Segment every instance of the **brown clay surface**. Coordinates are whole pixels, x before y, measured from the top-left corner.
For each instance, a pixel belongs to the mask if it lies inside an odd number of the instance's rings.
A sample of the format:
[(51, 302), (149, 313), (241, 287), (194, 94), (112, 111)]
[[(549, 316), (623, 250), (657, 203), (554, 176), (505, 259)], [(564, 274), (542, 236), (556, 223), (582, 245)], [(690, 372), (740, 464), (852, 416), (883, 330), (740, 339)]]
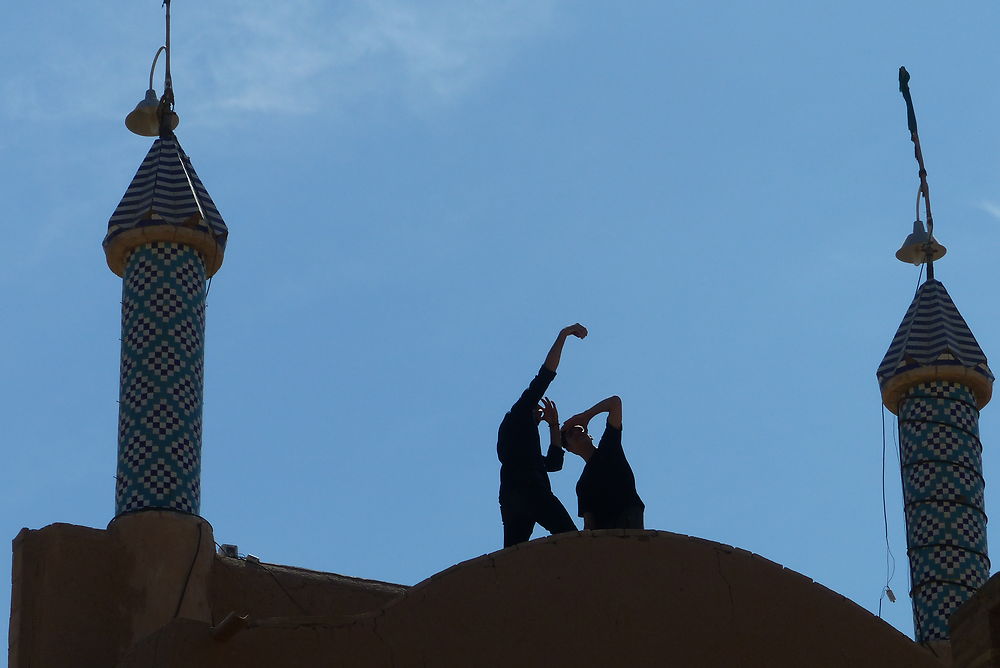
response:
[(859, 668), (942, 668), (938, 661), (899, 632), (850, 601), (803, 576), (749, 552), (695, 538), (655, 531), (601, 531), (562, 535), (517, 546), (459, 564), (419, 584), (381, 610), (348, 621), (336, 615), (252, 620), (250, 627), (224, 642), (213, 642), (208, 624), (177, 620), (135, 647), (120, 664), (121, 668), (180, 666), (203, 668), (239, 665), (244, 667), (349, 666), (355, 667), (484, 666), (705, 666), (789, 668), (840, 666)]

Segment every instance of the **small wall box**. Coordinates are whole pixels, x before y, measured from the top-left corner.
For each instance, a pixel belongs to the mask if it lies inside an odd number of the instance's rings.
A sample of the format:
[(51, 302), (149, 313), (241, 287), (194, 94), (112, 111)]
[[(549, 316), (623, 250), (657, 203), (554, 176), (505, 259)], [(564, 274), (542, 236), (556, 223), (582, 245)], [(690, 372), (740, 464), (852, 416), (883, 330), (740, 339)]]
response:
[(223, 556), (231, 558), (238, 558), (238, 546), (231, 544), (222, 544), (220, 547), (220, 552)]

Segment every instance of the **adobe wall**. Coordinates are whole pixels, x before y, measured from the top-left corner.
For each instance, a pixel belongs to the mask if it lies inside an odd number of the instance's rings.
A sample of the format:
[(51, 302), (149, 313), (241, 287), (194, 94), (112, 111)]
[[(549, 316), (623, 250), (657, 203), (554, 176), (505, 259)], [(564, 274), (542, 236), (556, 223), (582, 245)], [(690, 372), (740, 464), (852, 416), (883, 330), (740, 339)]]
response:
[(406, 586), (266, 563), (255, 564), (239, 559), (231, 559), (217, 555), (212, 567), (209, 596), (211, 601), (213, 622), (220, 622), (230, 611), (241, 615), (248, 614), (252, 618), (334, 615), (348, 618), (378, 609), (399, 597), (407, 590)]
[(210, 621), (206, 582), (214, 551), (211, 527), (201, 518), (173, 513), (152, 511), (119, 517), (104, 531), (57, 523), (38, 531), (22, 530), (14, 541), (11, 622), (9, 632), (9, 664), (12, 668), (50, 666), (112, 666), (124, 650), (178, 616), (200, 621)]
[(231, 611), (258, 617), (328, 614), (343, 619), (382, 607), (408, 589), (403, 586), (285, 567), (252, 564), (215, 555), (212, 527), (201, 518), (172, 512), (148, 511), (119, 517), (104, 530), (57, 523), (39, 530), (23, 529), (13, 541), (12, 596), (8, 654), (11, 668), (113, 667), (128, 648), (176, 619), (194, 620), (209, 628)]
[(87, 657), (82, 666), (112, 665), (127, 646), (129, 630), (121, 618), (121, 609), (128, 606), (130, 594), (124, 581), (115, 575), (129, 568), (121, 551), (110, 550), (107, 531), (64, 524), (54, 524), (40, 531), (22, 529), (13, 542), (12, 594), (8, 652), (10, 668), (70, 666), (77, 657)]
[(950, 621), (950, 627), (954, 668), (1000, 668), (1000, 574), (995, 574), (986, 584), (967, 601), (955, 611)]
[(856, 668), (941, 668), (942, 664), (903, 635), (852, 602), (798, 574), (751, 553), (707, 541), (656, 531), (595, 531), (561, 535), (516, 546), (459, 564), (416, 586), (379, 611), (348, 622), (334, 617), (251, 619), (251, 626), (224, 641), (213, 640), (209, 625), (190, 621), (174, 622), (134, 647), (120, 664), (120, 668), (154, 668), (179, 665), (196, 668), (344, 665), (353, 667), (634, 665), (727, 666), (782, 668), (850, 666)]

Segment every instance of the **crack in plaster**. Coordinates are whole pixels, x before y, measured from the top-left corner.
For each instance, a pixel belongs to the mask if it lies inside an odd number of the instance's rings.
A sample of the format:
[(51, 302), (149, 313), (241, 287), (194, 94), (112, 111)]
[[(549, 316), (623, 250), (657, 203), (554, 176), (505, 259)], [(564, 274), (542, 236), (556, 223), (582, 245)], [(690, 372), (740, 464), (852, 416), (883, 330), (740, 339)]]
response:
[(378, 630), (378, 621), (381, 615), (373, 617), (372, 622), (372, 629), (374, 634), (378, 639), (387, 649), (389, 656), (389, 663), (392, 668), (396, 667), (394, 652), (392, 647), (381, 635)]
[(499, 586), (499, 576), (496, 567), (495, 559), (491, 556), (487, 556), (488, 562), (488, 566), (493, 574), (494, 581), (494, 585)]
[(724, 574), (721, 562), (721, 553), (717, 548), (715, 551), (718, 572), (720, 576), (726, 584), (730, 602), (730, 621), (734, 628), (736, 627), (735, 605), (731, 583)]

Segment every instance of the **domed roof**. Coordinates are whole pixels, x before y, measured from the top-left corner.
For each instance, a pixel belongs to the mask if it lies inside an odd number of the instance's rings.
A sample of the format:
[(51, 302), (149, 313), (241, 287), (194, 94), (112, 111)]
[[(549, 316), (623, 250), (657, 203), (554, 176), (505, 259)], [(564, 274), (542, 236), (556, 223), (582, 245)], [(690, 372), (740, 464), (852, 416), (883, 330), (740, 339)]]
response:
[(856, 668), (942, 668), (934, 656), (858, 605), (799, 574), (750, 552), (700, 539), (665, 532), (620, 530), (570, 533), (537, 540), (466, 561), (421, 582), (382, 609), (347, 621), (334, 618), (302, 618), (251, 620), (251, 626), (224, 643), (211, 642), (207, 624), (175, 622), (137, 646), (122, 667), (141, 666), (156, 653), (166, 662), (165, 647), (171, 647), (169, 659), (179, 665), (201, 666), (348, 665), (360, 668), (379, 666), (726, 666), (782, 668), (842, 666)]

